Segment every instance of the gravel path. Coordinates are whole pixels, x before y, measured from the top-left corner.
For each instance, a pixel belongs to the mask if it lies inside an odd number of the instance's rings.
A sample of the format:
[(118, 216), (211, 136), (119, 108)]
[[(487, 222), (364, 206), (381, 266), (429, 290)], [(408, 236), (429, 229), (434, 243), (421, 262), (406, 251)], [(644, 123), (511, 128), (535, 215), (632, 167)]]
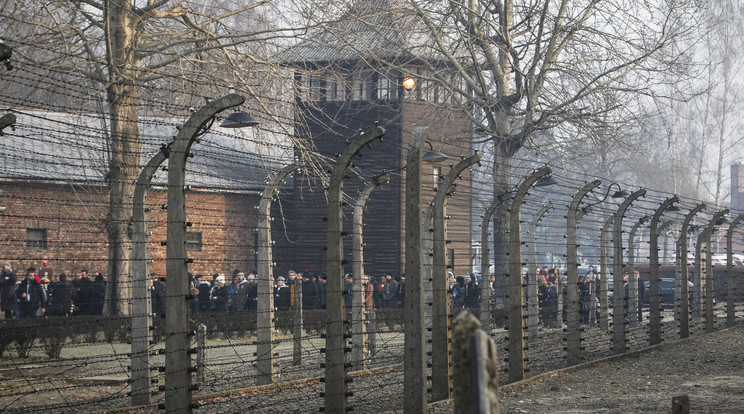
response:
[(541, 376), (537, 379), (501, 388), (502, 413), (670, 413), (672, 396), (681, 393), (690, 396), (690, 413), (744, 413), (744, 328), (738, 327), (727, 330), (703, 335), (664, 345), (655, 349), (631, 354), (620, 358), (585, 364), (575, 369)]

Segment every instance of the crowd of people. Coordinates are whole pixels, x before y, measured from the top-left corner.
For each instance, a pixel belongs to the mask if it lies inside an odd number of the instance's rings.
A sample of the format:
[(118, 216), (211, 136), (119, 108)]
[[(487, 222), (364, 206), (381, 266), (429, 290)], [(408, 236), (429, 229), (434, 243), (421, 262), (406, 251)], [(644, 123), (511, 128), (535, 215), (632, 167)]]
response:
[[(82, 268), (69, 277), (64, 273), (55, 274), (45, 255), (39, 269), (30, 266), (23, 277), (18, 277), (9, 262), (4, 262), (0, 276), (0, 306), (6, 319), (51, 316), (101, 315), (105, 299), (105, 278), (99, 271), (91, 274)], [(236, 268), (228, 280), (225, 274), (217, 273), (211, 276), (189, 275), (191, 294), (190, 310), (193, 315), (228, 313), (257, 310), (258, 287), (256, 270), (246, 274)], [(299, 273), (290, 269), (285, 276), (275, 277), (273, 289), (274, 308), (280, 312), (299, 307), (305, 310), (326, 309), (326, 274), (307, 272)], [(405, 275), (384, 274), (380, 276), (364, 275), (362, 282), (362, 303), (366, 311), (380, 309), (402, 309), (405, 304)], [(537, 276), (540, 322), (547, 327), (558, 325), (559, 294), (566, 294), (565, 276), (559, 277), (560, 269), (543, 267)], [(457, 277), (449, 272), (450, 308), (454, 314), (463, 309), (468, 309), (477, 314), (481, 305), (482, 295), (481, 283), (488, 283), (492, 303), (495, 292), (494, 277), (481, 281), (472, 274)], [(594, 323), (597, 319), (600, 290), (600, 276), (592, 265), (589, 270), (578, 278), (580, 318), (583, 324)], [(166, 292), (166, 278), (151, 274), (151, 288), (152, 310), (154, 314), (165, 314)], [(346, 274), (344, 288), (344, 301), (347, 308), (353, 305), (354, 275)], [(295, 290), (301, 284), (302, 296), (296, 300)], [(566, 303), (564, 299), (562, 314), (565, 321)]]
[(4, 262), (0, 274), (0, 307), (6, 319), (15, 319), (54, 316), (100, 315), (103, 311), (105, 298), (105, 278), (99, 271), (90, 275), (86, 269), (75, 271), (71, 278), (65, 273), (55, 273), (49, 265), (48, 258), (44, 257), (39, 269), (32, 266), (27, 268), (23, 277), (19, 277), (10, 262)]

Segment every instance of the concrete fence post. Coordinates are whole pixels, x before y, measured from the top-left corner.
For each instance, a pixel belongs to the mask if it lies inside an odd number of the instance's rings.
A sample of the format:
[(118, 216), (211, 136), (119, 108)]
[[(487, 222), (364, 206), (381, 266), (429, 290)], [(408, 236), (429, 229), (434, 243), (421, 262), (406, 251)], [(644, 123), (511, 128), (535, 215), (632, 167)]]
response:
[(390, 175), (386, 173), (373, 178), (358, 195), (354, 208), (353, 216), (352, 255), (353, 295), (351, 315), (352, 321), (352, 369), (357, 370), (365, 369), (367, 364), (367, 331), (365, 301), (365, 292), (366, 286), (363, 282), (364, 272), (363, 214), (367, 200), (375, 189), (390, 181)]
[(677, 275), (676, 288), (679, 293), (676, 303), (675, 310), (678, 319), (680, 340), (688, 337), (690, 328), (689, 297), (689, 289), (688, 264), (687, 260), (688, 246), (688, 231), (690, 223), (696, 214), (707, 207), (705, 203), (700, 203), (687, 214), (682, 223), (679, 237), (677, 243), (677, 250), (676, 261), (678, 270)]
[(197, 367), (197, 377), (196, 382), (201, 383), (206, 380), (206, 349), (207, 327), (204, 323), (199, 323), (196, 328), (197, 355), (197, 359), (196, 363)]
[(168, 148), (164, 145), (159, 152), (152, 157), (141, 172), (135, 184), (132, 218), (132, 238), (133, 242), (132, 263), (132, 291), (131, 356), (132, 383), (131, 388), (131, 405), (137, 406), (150, 404), (151, 387), (150, 374), (150, 351), (152, 336), (152, 320), (150, 275), (148, 240), (149, 235), (147, 225), (147, 201), (148, 187), (159, 167), (168, 157)]
[(188, 264), (192, 261), (187, 257), (186, 236), (185, 173), (186, 163), (192, 144), (216, 114), (226, 109), (240, 105), (244, 102), (244, 97), (236, 94), (230, 94), (209, 103), (194, 113), (180, 129), (169, 151), (167, 203), (167, 260), (166, 269), (167, 277), (166, 298), (165, 381), (165, 408), (167, 412), (178, 413), (190, 413), (192, 409), (192, 374), (190, 349)]
[(727, 316), (726, 318), (728, 327), (733, 327), (736, 325), (735, 316), (735, 301), (736, 297), (734, 271), (733, 254), (733, 233), (735, 228), (744, 218), (744, 214), (741, 214), (734, 219), (730, 224), (726, 234), (727, 250), (727, 280), (726, 284), (727, 288)]
[(303, 286), (302, 279), (298, 277), (294, 285), (295, 288), (294, 293), (293, 325), (293, 365), (302, 365), (302, 346), (303, 324), (303, 317), (302, 300), (303, 294), (302, 290)]
[(347, 325), (344, 292), (343, 218), (343, 182), (353, 158), (366, 145), (377, 139), (381, 139), (386, 131), (378, 126), (358, 136), (348, 144), (341, 154), (332, 170), (328, 186), (327, 267), (327, 291), (326, 314), (327, 318), (326, 333), (325, 368), (326, 372), (325, 383), (325, 412), (336, 413), (344, 413), (348, 407), (347, 382), (347, 354), (349, 350), (345, 345), (346, 341)]
[(528, 190), (541, 178), (550, 174), (553, 170), (548, 165), (529, 175), (518, 187), (513, 197), (509, 210), (510, 214), (509, 239), (509, 257), (508, 261), (509, 267), (509, 286), (508, 290), (509, 298), (509, 316), (508, 323), (509, 337), (508, 341), (509, 383), (523, 380), (525, 376), (525, 322), (523, 317), (525, 313), (522, 266), (521, 207)]
[(471, 360), (473, 357), (470, 352), (470, 344), (472, 335), (476, 330), (480, 330), (481, 325), (477, 318), (468, 311), (462, 311), (454, 319), (452, 325), (452, 372), (454, 407), (454, 413), (472, 413), (476, 412), (476, 399), (472, 398), (475, 394), (474, 387), (472, 380), (472, 369)]
[(650, 222), (649, 239), (649, 305), (649, 341), (650, 345), (655, 345), (661, 343), (661, 296), (659, 272), (659, 252), (658, 239), (659, 235), (658, 224), (663, 213), (672, 205), (679, 201), (679, 196), (674, 196), (665, 200), (655, 212)]
[[(528, 308), (527, 312), (528, 316), (528, 339), (533, 343), (537, 338), (539, 319), (538, 287), (537, 280), (538, 275), (537, 248), (537, 228), (540, 221), (549, 210), (553, 208), (552, 201), (541, 207), (535, 214), (530, 222), (530, 231), (529, 229), (530, 241), (529, 268), (527, 279), (527, 302)], [(562, 314), (561, 297), (561, 290), (560, 275), (556, 275), (557, 279), (558, 311), (557, 315), (559, 322)]]
[(607, 236), (610, 227), (614, 221), (614, 216), (610, 216), (603, 225), (600, 236), (600, 269), (599, 292), (597, 292), (600, 311), (599, 312), (599, 328), (604, 331), (609, 331), (609, 308), (608, 304), (609, 292), (609, 272), (607, 248)]
[(625, 320), (629, 317), (626, 315), (625, 302), (623, 260), (622, 224), (625, 212), (632, 202), (638, 198), (646, 194), (646, 190), (642, 189), (633, 193), (623, 201), (614, 216), (613, 233), (614, 260), (613, 271), (614, 275), (613, 284), (613, 351), (617, 354), (626, 352), (626, 327)]
[(596, 180), (584, 185), (574, 196), (568, 210), (567, 217), (567, 274), (566, 297), (565, 297), (567, 308), (567, 331), (566, 335), (567, 349), (567, 364), (570, 366), (580, 363), (581, 357), (580, 316), (578, 285), (578, 270), (577, 233), (578, 224), (579, 220), (583, 214), (579, 212), (579, 206), (585, 196), (592, 190), (601, 184), (601, 180)]
[(449, 310), (448, 280), (446, 266), (446, 226), (444, 218), (447, 198), (456, 179), (468, 168), (481, 160), (481, 155), (476, 153), (453, 166), (439, 186), (434, 199), (433, 220), (433, 254), (432, 287), (432, 401), (447, 400), (450, 396), (451, 383), (449, 331), (450, 325)]
[(288, 175), (304, 166), (304, 162), (295, 162), (285, 167), (269, 180), (262, 193), (258, 208), (258, 244), (257, 248), (258, 262), (258, 273), (256, 277), (257, 289), (256, 326), (257, 340), (256, 385), (272, 385), (275, 371), (274, 362), (274, 341), (273, 332), (275, 325), (274, 300), (273, 291), (274, 284), (273, 269), (273, 257), (271, 231), (271, 204), (278, 188)]

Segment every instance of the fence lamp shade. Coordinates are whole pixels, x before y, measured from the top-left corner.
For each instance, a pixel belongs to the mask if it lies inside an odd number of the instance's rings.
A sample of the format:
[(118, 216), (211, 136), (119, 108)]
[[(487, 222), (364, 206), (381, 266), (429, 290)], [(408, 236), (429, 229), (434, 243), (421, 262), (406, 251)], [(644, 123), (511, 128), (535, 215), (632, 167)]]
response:
[(259, 122), (251, 115), (245, 112), (235, 112), (228, 115), (225, 119), (220, 125), (220, 127), (225, 128), (236, 128), (251, 127), (259, 125)]

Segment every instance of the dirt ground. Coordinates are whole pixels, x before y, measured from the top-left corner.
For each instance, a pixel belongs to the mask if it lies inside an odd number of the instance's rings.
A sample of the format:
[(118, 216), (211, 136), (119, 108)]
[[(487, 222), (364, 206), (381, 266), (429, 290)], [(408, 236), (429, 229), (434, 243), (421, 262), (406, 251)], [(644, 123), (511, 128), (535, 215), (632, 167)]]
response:
[(575, 369), (555, 372), (541, 376), (537, 379), (503, 387), (501, 391), (501, 413), (670, 413), (674, 394), (688, 394), (691, 413), (744, 413), (744, 328), (738, 327), (731, 329), (695, 337), (619, 358), (586, 364)]

